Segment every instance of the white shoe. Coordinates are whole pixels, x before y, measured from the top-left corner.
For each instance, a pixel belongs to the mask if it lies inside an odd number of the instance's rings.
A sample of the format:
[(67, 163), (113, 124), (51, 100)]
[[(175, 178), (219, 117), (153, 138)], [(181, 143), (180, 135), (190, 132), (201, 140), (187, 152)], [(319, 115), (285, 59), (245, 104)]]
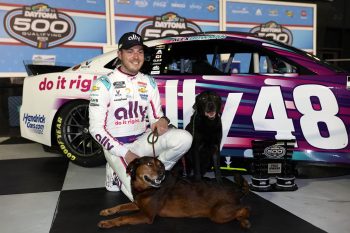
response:
[(112, 168), (110, 166), (107, 162), (106, 165), (106, 177), (105, 186), (108, 191), (114, 191), (112, 192), (120, 191), (121, 183), (121, 182), (119, 178)]

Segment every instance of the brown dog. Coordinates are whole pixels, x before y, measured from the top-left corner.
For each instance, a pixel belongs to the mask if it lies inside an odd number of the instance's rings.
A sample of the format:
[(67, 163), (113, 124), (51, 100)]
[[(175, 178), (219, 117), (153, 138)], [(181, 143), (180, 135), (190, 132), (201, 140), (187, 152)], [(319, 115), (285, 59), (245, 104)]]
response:
[(178, 180), (170, 174), (165, 180), (165, 168), (161, 161), (152, 157), (142, 157), (135, 160), (128, 165), (127, 170), (131, 177), (131, 183), (134, 200), (134, 202), (123, 204), (107, 209), (101, 211), (99, 215), (106, 216), (125, 211), (138, 211), (134, 213), (126, 216), (122, 216), (109, 220), (101, 221), (97, 224), (101, 228), (108, 228), (130, 224), (142, 224), (146, 223), (151, 224), (156, 216), (167, 217), (187, 217), (191, 218), (200, 217), (206, 217), (217, 223), (224, 223), (235, 219), (239, 221), (242, 228), (250, 228), (250, 223), (248, 219), (250, 211), (249, 208), (240, 205), (240, 199), (250, 190), (247, 181), (241, 176), (235, 178), (236, 184), (230, 182), (222, 184), (203, 182), (191, 182), (187, 180)]

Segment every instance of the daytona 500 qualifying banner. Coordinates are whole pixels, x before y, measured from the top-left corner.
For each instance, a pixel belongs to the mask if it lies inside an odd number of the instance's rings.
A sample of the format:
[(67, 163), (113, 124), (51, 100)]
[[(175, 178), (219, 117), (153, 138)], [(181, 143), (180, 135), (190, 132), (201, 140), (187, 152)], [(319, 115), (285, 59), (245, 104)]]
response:
[(0, 0), (0, 19), (3, 23), (3, 27), (0, 27), (0, 49), (2, 53), (0, 56), (0, 76), (12, 76), (14, 72), (25, 72), (25, 68), (22, 62), (50, 64), (73, 65), (102, 53), (102, 48), (106, 43), (107, 39), (106, 24), (106, 12), (105, 1), (99, 1), (95, 0), (83, 1), (62, 0), (58, 1), (52, 0), (14, 0), (8, 1)]
[(226, 3), (226, 31), (235, 31), (250, 32), (262, 37), (267, 37), (293, 46), (311, 53), (316, 53), (316, 5), (314, 4), (293, 3), (262, 1), (249, 1), (249, 2), (242, 0), (228, 0)]
[[(134, 31), (140, 34), (146, 39), (150, 39), (170, 35), (195, 32), (216, 31), (221, 30), (251, 32), (263, 37), (269, 37), (313, 53), (316, 51), (316, 5), (312, 4), (257, 1), (229, 0), (225, 1), (213, 0), (194, 0), (190, 1), (180, 0), (64, 0), (57, 1), (53, 0), (0, 0), (0, 19), (3, 23), (3, 27), (0, 27), (0, 48), (2, 52), (0, 56), (0, 77), (8, 77), (25, 76), (25, 68), (22, 62), (72, 66), (102, 53), (103, 46), (117, 44), (120, 36), (126, 32)], [(112, 2), (113, 10), (111, 17), (115, 27), (108, 32), (106, 24), (110, 9), (104, 2)], [(223, 8), (222, 15), (219, 8)]]
[(117, 0), (115, 3), (115, 23), (116, 39), (115, 43), (118, 43), (119, 38), (126, 32), (130, 31), (134, 31), (138, 33), (146, 39), (151, 39), (171, 35), (175, 35), (185, 33), (208, 31), (219, 31), (219, 0), (194, 0), (190, 1), (166, 0), (156, 0), (152, 1), (146, 0), (137, 0), (133, 1), (127, 0)]

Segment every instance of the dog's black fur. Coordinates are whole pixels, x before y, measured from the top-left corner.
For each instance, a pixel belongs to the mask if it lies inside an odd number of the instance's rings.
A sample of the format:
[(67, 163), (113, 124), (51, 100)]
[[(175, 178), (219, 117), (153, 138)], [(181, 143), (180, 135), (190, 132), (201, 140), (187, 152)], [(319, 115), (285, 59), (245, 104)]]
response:
[(205, 91), (197, 95), (193, 106), (194, 112), (189, 123), (185, 129), (192, 134), (193, 140), (191, 148), (185, 155), (185, 165), (186, 173), (189, 174), (193, 171), (195, 180), (200, 180), (212, 165), (214, 167), (215, 175), (218, 182), (222, 182), (220, 168), (220, 145), (222, 137), (221, 107), (221, 98), (215, 91)]

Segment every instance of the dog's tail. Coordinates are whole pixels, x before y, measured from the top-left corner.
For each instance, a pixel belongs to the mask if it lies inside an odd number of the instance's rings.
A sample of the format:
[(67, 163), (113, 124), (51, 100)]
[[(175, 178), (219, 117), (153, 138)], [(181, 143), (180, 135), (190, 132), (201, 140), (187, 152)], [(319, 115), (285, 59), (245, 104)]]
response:
[(240, 174), (238, 173), (237, 172), (234, 176), (234, 180), (235, 182), (241, 190), (245, 196), (246, 195), (249, 193), (249, 185), (245, 178)]

